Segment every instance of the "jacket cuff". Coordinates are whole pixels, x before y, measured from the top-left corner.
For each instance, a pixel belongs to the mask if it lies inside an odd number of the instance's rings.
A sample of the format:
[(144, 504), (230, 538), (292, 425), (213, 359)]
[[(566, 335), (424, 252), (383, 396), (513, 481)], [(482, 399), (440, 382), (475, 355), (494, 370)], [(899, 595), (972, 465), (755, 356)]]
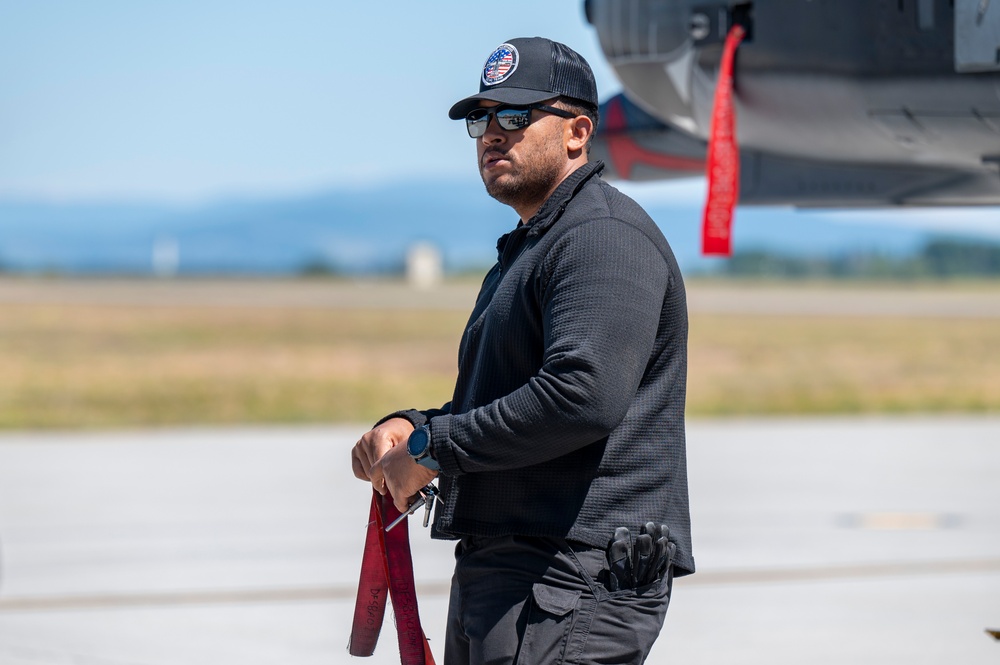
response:
[(428, 418), (420, 411), (413, 409), (408, 409), (395, 412), (388, 415), (379, 420), (373, 427), (376, 427), (393, 418), (402, 418), (410, 422), (416, 428), (420, 427), (428, 422)]
[(432, 457), (437, 461), (441, 468), (440, 474), (450, 476), (458, 476), (464, 473), (460, 467), (452, 445), (450, 441), (450, 429), (451, 413), (430, 418), (430, 433), (431, 437), (430, 452)]

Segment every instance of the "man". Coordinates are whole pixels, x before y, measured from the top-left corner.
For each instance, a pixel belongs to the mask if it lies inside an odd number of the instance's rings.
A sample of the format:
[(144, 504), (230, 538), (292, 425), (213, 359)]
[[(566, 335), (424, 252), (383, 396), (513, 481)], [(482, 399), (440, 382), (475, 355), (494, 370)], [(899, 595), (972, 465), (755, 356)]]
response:
[(690, 544), (684, 432), (687, 320), (684, 285), (672, 252), (657, 227), (637, 204), (600, 180), (601, 163), (588, 163), (588, 148), (597, 123), (597, 91), (590, 65), (569, 47), (541, 38), (513, 39), (493, 51), (483, 69), (479, 93), (455, 103), (448, 115), (463, 120), (476, 143), (479, 169), (488, 193), (517, 212), (521, 222), (498, 242), (498, 263), (488, 272), (460, 344), (458, 376), (452, 401), (438, 410), (394, 412), (361, 438), (351, 454), (354, 472), (405, 510), (423, 486), (438, 477), (441, 499), (434, 516), (433, 538), (458, 538), (444, 663), (642, 663), (663, 624), (674, 577), (695, 571)]

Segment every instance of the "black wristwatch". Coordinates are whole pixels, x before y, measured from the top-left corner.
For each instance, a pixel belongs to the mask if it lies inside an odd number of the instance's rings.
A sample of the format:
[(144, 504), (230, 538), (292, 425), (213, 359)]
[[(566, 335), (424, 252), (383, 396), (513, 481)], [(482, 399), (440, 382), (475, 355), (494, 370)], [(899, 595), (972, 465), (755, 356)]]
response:
[(441, 468), (437, 461), (430, 455), (430, 427), (426, 424), (415, 429), (408, 438), (407, 445), (407, 452), (414, 460), (418, 464), (434, 471), (440, 471)]

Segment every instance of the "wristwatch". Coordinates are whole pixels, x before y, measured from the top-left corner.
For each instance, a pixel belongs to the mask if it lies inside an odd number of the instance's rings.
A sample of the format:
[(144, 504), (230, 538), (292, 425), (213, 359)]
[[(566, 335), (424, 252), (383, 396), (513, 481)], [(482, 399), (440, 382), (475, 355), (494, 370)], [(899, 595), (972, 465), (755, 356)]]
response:
[(440, 471), (441, 468), (437, 461), (430, 455), (430, 445), (431, 441), (429, 424), (417, 428), (412, 432), (407, 441), (407, 451), (416, 463), (434, 471)]

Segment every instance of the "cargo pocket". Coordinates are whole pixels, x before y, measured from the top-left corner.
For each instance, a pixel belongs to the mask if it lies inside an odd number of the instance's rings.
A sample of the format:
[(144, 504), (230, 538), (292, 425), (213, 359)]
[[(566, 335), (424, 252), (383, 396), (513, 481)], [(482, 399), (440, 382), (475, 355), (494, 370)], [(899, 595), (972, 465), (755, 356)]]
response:
[(532, 588), (532, 596), (524, 634), (516, 662), (522, 665), (534, 665), (565, 662), (567, 647), (576, 618), (576, 612), (582, 592), (551, 587), (540, 583), (535, 583)]

